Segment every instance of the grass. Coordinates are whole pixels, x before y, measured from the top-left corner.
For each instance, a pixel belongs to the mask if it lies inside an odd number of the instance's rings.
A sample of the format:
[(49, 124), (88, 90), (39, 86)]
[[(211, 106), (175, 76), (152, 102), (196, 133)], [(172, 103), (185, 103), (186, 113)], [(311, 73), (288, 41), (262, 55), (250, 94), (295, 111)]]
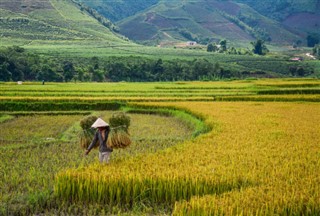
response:
[(0, 123), (2, 123), (11, 119), (14, 118), (13, 116), (5, 114), (0, 114)]

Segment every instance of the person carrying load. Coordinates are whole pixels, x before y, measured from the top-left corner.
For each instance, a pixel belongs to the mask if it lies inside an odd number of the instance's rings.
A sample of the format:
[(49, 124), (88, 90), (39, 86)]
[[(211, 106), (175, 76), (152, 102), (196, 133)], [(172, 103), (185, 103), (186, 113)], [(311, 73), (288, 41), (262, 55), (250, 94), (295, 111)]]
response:
[(98, 129), (95, 134), (93, 139), (91, 143), (85, 152), (85, 155), (88, 155), (91, 150), (92, 150), (98, 141), (99, 145), (99, 159), (102, 164), (104, 162), (108, 164), (110, 159), (110, 155), (113, 150), (113, 148), (109, 147), (107, 143), (110, 131), (110, 125), (100, 118), (98, 118), (93, 124), (91, 127), (96, 128)]

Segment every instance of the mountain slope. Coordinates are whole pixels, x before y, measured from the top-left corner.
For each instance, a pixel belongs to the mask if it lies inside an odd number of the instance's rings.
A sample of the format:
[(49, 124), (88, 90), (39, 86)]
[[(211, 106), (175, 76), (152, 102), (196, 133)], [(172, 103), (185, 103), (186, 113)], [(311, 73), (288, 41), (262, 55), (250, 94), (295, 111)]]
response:
[(236, 0), (249, 5), (263, 15), (276, 20), (282, 23), (285, 27), (289, 28), (294, 31), (300, 33), (298, 34), (306, 35), (306, 33), (316, 33), (320, 34), (320, 0), (287, 0), (267, 1), (245, 0)]
[[(172, 42), (178, 41), (193, 40), (204, 43), (225, 39), (239, 43), (258, 38), (263, 39), (272, 43), (286, 45), (298, 43), (306, 44), (306, 39), (309, 34), (319, 34), (320, 30), (320, 0), (270, 0), (266, 1), (246, 0), (203, 0), (199, 1), (181, 0), (177, 1), (167, 0), (102, 0), (98, 1), (84, 0), (77, 0), (95, 9), (105, 16), (113, 21), (117, 21), (121, 28), (121, 33), (134, 40), (144, 42), (148, 41), (152, 44), (159, 44), (167, 41)], [(206, 15), (208, 19), (206, 24), (201, 17)], [(196, 18), (200, 16), (200, 20)]]
[(131, 39), (138, 41), (152, 41), (156, 43), (160, 41), (178, 41), (195, 40), (203, 43), (225, 39), (235, 43), (239, 43), (248, 42), (258, 38), (278, 44), (291, 44), (298, 40), (304, 40), (302, 36), (286, 29), (279, 23), (262, 15), (247, 5), (229, 1), (202, 0), (204, 1), (162, 1), (155, 6), (150, 8), (144, 12), (128, 18), (117, 23), (120, 28), (120, 32)]
[(115, 22), (125, 18), (133, 15), (140, 11), (141, 11), (159, 2), (159, 0), (102, 0), (98, 1), (86, 0), (78, 0), (78, 2), (81, 2), (95, 9), (101, 14), (103, 15), (112, 21)]
[(235, 1), (249, 5), (263, 15), (276, 20), (281, 21), (285, 20), (288, 17), (294, 14), (303, 13), (316, 14), (320, 15), (320, 1), (318, 0), (270, 0), (266, 1), (246, 0), (235, 0)]
[(7, 0), (0, 0), (0, 11), (1, 15), (0, 20), (0, 33), (2, 40), (12, 40), (14, 39), (24, 41), (51, 41), (90, 40), (103, 40), (112, 43), (128, 43), (121, 38), (117, 36), (107, 28), (102, 25), (94, 18), (84, 11), (81, 11), (79, 7), (71, 1), (67, 0), (62, 1), (56, 0), (17, 0), (13, 1)]

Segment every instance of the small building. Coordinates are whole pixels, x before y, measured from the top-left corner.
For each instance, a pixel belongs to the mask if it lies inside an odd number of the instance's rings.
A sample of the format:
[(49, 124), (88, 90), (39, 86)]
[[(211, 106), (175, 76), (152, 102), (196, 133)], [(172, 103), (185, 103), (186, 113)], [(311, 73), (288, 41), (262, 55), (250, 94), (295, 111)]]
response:
[(193, 41), (189, 41), (185, 44), (188, 46), (192, 46), (197, 45), (197, 42)]
[(294, 57), (289, 60), (291, 61), (297, 61), (298, 62), (303, 60), (303, 58), (301, 57)]

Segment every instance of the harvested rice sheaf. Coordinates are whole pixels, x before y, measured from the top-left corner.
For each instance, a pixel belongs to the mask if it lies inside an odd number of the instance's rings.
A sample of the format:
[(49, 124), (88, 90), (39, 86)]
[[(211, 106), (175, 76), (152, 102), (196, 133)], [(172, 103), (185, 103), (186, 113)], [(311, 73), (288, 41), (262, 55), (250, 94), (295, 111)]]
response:
[(109, 137), (107, 143), (109, 147), (114, 148), (124, 148), (128, 147), (131, 143), (131, 140), (129, 135), (126, 131), (119, 129), (117, 130), (111, 130), (110, 134), (109, 132)]
[[(93, 139), (95, 131), (91, 129), (91, 125), (97, 120), (97, 117), (91, 115), (84, 118), (80, 121), (80, 125), (82, 129), (82, 130), (80, 133), (80, 145), (83, 149), (87, 149), (91, 143)], [(98, 146), (98, 141), (94, 147), (97, 148)]]
[[(81, 148), (86, 149), (88, 148), (91, 143), (93, 139), (94, 134), (90, 131), (86, 131), (84, 130), (80, 132), (80, 144)], [(93, 147), (96, 148), (99, 146), (99, 142), (96, 142), (95, 146)]]
[(113, 148), (124, 148), (128, 147), (131, 143), (131, 141), (128, 130), (130, 125), (130, 117), (123, 112), (117, 112), (119, 113), (115, 113), (110, 117), (109, 121), (110, 127), (111, 125), (111, 130), (109, 134), (108, 142), (108, 146), (112, 147)]

